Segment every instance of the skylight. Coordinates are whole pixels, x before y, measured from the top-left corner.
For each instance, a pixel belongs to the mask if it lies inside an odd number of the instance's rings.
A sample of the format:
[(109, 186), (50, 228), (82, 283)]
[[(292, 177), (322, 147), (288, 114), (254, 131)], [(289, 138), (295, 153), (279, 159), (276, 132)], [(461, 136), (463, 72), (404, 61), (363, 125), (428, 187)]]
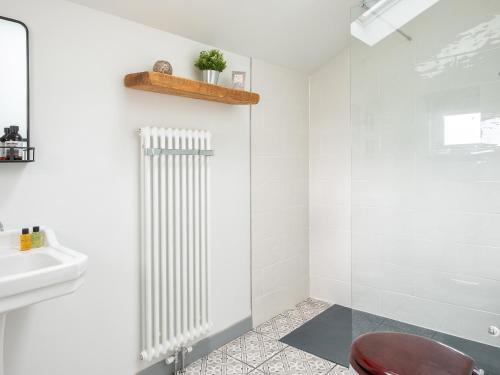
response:
[(351, 34), (358, 39), (371, 46), (376, 44), (394, 32), (399, 30), (403, 26), (423, 12), (438, 2), (440, 0), (380, 0), (368, 10), (361, 15), (358, 19), (351, 23)]

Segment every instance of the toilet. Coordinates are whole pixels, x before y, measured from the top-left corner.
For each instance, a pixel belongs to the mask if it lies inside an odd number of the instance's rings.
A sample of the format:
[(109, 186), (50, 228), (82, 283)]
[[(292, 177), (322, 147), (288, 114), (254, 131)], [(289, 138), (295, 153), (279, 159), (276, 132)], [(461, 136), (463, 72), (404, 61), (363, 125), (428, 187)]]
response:
[(350, 373), (362, 375), (468, 375), (474, 374), (474, 361), (468, 356), (450, 347), (430, 339), (410, 334), (387, 332), (377, 332), (363, 335), (357, 338), (352, 344), (350, 358)]

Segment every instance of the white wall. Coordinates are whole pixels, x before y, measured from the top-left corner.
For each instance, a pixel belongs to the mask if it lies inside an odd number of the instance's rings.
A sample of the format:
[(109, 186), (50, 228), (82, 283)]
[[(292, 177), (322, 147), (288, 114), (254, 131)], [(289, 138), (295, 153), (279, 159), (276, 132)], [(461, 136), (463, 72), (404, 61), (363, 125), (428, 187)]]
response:
[(351, 142), (350, 123), (350, 112), (349, 51), (345, 50), (310, 76), (310, 104), (309, 151), (310, 177), (309, 181), (310, 249), (310, 295), (315, 298), (342, 305), (350, 306), (350, 146)]
[(404, 27), (404, 31), (413, 37), (411, 44), (396, 33), (371, 49), (357, 42), (352, 49), (352, 126), (353, 130), (352, 189), (352, 273), (352, 302), (354, 307), (426, 327), (500, 347), (500, 339), (488, 335), (488, 325), (500, 326), (500, 273), (497, 268), (500, 263), (500, 155), (498, 145), (474, 141), (460, 145), (448, 145), (444, 140), (444, 116), (479, 112), (483, 121), (490, 121), (490, 127), (498, 135), (500, 131), (500, 79), (498, 74), (500, 55), (500, 3), (496, 1), (443, 0)]
[[(6, 373), (10, 375), (88, 375), (133, 374), (143, 366), (137, 359), (140, 350), (139, 335), (139, 140), (135, 130), (142, 126), (154, 125), (209, 129), (213, 134), (215, 156), (212, 163), (213, 295), (214, 333), (250, 316), (250, 159), (249, 108), (213, 103), (126, 89), (122, 83), (125, 73), (150, 69), (155, 60), (162, 58), (170, 60), (176, 75), (194, 77), (193, 59), (199, 51), (208, 47), (188, 40), (63, 1), (3, 0), (1, 15), (22, 20), (29, 26), (31, 41), (31, 94), (32, 144), (37, 148), (37, 162), (27, 165), (0, 165), (0, 219), (9, 227), (43, 224), (53, 228), (63, 244), (89, 255), (89, 267), (84, 286), (74, 294), (11, 313), (7, 319), (6, 350)], [(227, 53), (229, 78), (231, 70), (250, 71), (249, 58)]]
[(308, 266), (308, 165), (307, 161), (308, 157), (308, 98), (307, 75), (291, 70), (274, 66), (259, 60), (253, 60), (253, 89), (262, 95), (261, 103), (252, 109), (252, 300), (253, 322), (257, 325), (277, 314), (291, 307), (308, 296), (309, 273)]

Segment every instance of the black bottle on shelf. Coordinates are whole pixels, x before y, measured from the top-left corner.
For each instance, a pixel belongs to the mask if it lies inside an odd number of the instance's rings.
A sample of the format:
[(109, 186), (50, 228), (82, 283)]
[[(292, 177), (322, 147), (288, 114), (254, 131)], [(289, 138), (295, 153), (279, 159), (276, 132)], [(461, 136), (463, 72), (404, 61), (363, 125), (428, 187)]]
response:
[[(5, 147), (7, 138), (10, 132), (10, 128), (9, 127), (5, 127), (4, 129), (4, 133), (0, 138), (0, 147)], [(3, 148), (0, 148), (0, 160), (6, 160), (8, 154), (7, 149)]]
[(6, 138), (5, 147), (11, 147), (10, 149), (6, 149), (7, 153), (7, 160), (22, 160), (22, 155), (23, 139), (19, 132), (19, 126), (12, 125), (14, 126), (10, 126), (10, 133)]

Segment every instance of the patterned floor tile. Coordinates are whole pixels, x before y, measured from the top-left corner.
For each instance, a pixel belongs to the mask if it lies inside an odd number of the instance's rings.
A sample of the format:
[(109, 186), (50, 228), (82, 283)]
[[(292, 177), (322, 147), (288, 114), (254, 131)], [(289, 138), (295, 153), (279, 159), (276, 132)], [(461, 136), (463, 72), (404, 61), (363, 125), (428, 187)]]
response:
[[(193, 363), (186, 368), (186, 375), (245, 375), (254, 370), (254, 368), (237, 360), (225, 354), (219, 350), (217, 350)], [(255, 371), (254, 374), (258, 375)]]
[(268, 321), (263, 323), (254, 329), (255, 331), (269, 336), (277, 340), (281, 339), (281, 338), (294, 330), (300, 326), (304, 323), (302, 320), (295, 319), (290, 316), (290, 310), (280, 314), (272, 318)]
[(300, 350), (290, 347), (288, 347), (261, 365), (258, 369), (267, 375), (323, 375), (329, 372), (335, 365), (335, 364)]
[(344, 367), (340, 365), (338, 365), (334, 367), (332, 371), (330, 371), (328, 375), (350, 375), (349, 369)]
[(305, 322), (313, 318), (327, 309), (331, 305), (323, 301), (317, 300), (309, 298), (297, 304), (295, 308), (287, 312), (290, 317), (291, 318)]
[(219, 349), (222, 353), (226, 354), (251, 366), (257, 367), (280, 351), (287, 347), (286, 345), (268, 336), (251, 331), (246, 334), (236, 339)]

